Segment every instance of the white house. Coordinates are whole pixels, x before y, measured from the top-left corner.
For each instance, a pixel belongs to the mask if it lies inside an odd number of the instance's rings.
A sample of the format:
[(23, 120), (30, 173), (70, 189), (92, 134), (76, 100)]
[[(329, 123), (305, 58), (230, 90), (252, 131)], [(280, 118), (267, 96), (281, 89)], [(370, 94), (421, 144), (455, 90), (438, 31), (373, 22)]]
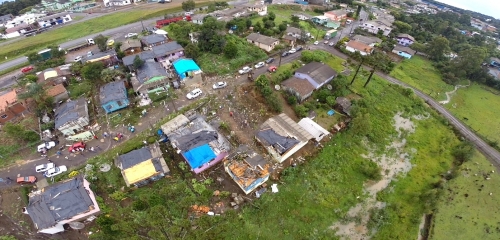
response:
[(54, 26), (57, 25), (64, 24), (68, 22), (72, 21), (72, 19), (69, 13), (58, 13), (60, 14), (56, 14), (44, 17), (37, 20), (38, 24), (41, 28), (46, 27)]
[(132, 2), (132, 0), (103, 0), (104, 6), (108, 7), (109, 6), (121, 6), (130, 5)]
[(363, 56), (371, 54), (373, 52), (373, 48), (359, 41), (355, 40), (350, 40), (346, 45), (346, 50), (350, 52), (358, 52)]
[(251, 33), (251, 34), (247, 36), (247, 42), (251, 43), (268, 52), (272, 51), (276, 45), (280, 44), (278, 39), (259, 34), (260, 33)]
[(307, 144), (309, 140), (313, 138), (313, 136), (284, 113), (264, 121), (256, 135), (256, 140), (264, 146), (273, 159), (279, 163), (284, 161)]
[(39, 14), (31, 13), (29, 14), (25, 14), (17, 17), (13, 19), (5, 24), (5, 28), (11, 28), (24, 23), (28, 24), (32, 24), (36, 22), (40, 19), (46, 16), (46, 14)]
[(298, 123), (299, 125), (312, 135), (317, 142), (319, 142), (326, 136), (330, 134), (327, 130), (322, 127), (311, 119), (309, 118), (302, 118)]
[(382, 35), (387, 36), (389, 35), (392, 30), (391, 26), (393, 25), (388, 21), (384, 20), (376, 20), (374, 21), (368, 21), (364, 23), (361, 27), (365, 30), (369, 32), (374, 34), (378, 34), (379, 31), (382, 31)]
[(245, 5), (246, 6), (248, 11), (251, 12), (256, 12), (259, 13), (257, 14), (262, 16), (267, 15), (267, 6), (264, 4), (254, 4), (250, 3)]
[(204, 18), (209, 15), (207, 14), (198, 14), (191, 16), (191, 19), (192, 23), (202, 25), (203, 23)]

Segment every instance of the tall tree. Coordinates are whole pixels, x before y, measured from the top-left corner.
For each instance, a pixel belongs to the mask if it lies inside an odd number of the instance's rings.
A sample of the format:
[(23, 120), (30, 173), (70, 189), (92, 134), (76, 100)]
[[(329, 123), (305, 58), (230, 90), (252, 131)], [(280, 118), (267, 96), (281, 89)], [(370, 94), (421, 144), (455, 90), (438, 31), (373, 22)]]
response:
[(449, 41), (445, 38), (440, 36), (435, 38), (428, 44), (426, 51), (430, 58), (438, 61), (446, 58), (445, 55), (446, 54), (450, 53)]
[(186, 1), (182, 2), (182, 9), (185, 11), (190, 11), (196, 8), (194, 0), (188, 0)]
[(234, 43), (235, 42), (229, 41), (224, 48), (224, 55), (229, 59), (231, 59), (235, 58), (238, 54), (238, 48), (236, 44)]
[(100, 51), (106, 51), (107, 47), (107, 43), (108, 37), (106, 37), (101, 34), (94, 38), (94, 40)]
[(18, 97), (20, 99), (31, 99), (36, 105), (36, 110), (37, 116), (42, 116), (44, 112), (51, 110), (53, 101), (52, 97), (48, 96), (46, 91), (41, 84), (35, 83), (31, 83), (26, 85), (25, 92), (19, 94)]
[(134, 68), (137, 70), (143, 66), (144, 64), (144, 60), (143, 60), (138, 56), (140, 55), (136, 55), (134, 58), (133, 63)]
[(91, 81), (97, 81), (100, 79), (102, 70), (104, 69), (104, 67), (103, 63), (99, 62), (96, 62), (92, 63), (88, 63), (83, 66), (81, 70), (81, 73), (84, 78)]

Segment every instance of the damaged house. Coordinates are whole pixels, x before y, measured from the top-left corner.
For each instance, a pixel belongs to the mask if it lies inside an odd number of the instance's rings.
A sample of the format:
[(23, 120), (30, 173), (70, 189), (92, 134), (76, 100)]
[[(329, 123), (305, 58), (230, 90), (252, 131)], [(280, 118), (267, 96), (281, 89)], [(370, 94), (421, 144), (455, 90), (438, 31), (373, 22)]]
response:
[(59, 130), (64, 136), (68, 136), (68, 139), (77, 141), (82, 140), (92, 139), (93, 135), (90, 131), (86, 131), (86, 128), (89, 124), (89, 119), (88, 106), (87, 102), (85, 98), (81, 98), (72, 101), (68, 101), (60, 105), (55, 111), (55, 128)]
[(224, 166), (225, 170), (244, 192), (248, 194), (268, 180), (270, 175), (270, 167), (266, 160), (261, 156), (247, 146), (246, 145), (242, 145), (235, 150), (235, 152), (228, 156), (226, 161), (224, 162)]
[(29, 202), (27, 207), (23, 209), (25, 214), (29, 215), (39, 233), (55, 234), (64, 231), (64, 225), (85, 220), (92, 220), (101, 212), (96, 200), (96, 197), (91, 189), (88, 181), (80, 175), (68, 180), (51, 185), (29, 195)]
[(190, 122), (172, 130), (171, 125), (177, 125), (178, 121), (171, 124), (168, 122), (161, 127), (163, 132), (169, 138), (173, 148), (184, 158), (191, 168), (194, 173), (198, 174), (220, 162), (228, 156), (228, 152), (230, 149), (230, 143), (218, 132), (200, 116), (195, 115), (189, 118)]
[(284, 161), (307, 144), (309, 140), (313, 138), (313, 136), (285, 114), (283, 113), (265, 121), (260, 127), (260, 129), (256, 135), (256, 140), (263, 145), (274, 160), (281, 164)]

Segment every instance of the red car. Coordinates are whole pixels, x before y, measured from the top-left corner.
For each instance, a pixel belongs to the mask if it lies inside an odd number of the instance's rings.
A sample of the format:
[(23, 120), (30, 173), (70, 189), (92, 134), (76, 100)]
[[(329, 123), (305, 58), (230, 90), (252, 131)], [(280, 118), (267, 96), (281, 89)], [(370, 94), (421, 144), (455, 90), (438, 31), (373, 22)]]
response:
[(24, 68), (20, 71), (23, 73), (26, 73), (31, 71), (35, 68), (33, 66), (29, 66)]
[(268, 69), (269, 72), (275, 72), (277, 69), (277, 67), (275, 66), (270, 66)]
[(85, 149), (86, 145), (84, 142), (79, 142), (75, 143), (71, 146), (70, 146), (68, 150), (70, 151), (68, 152), (72, 152), (83, 151)]
[(23, 177), (18, 177), (17, 179), (17, 183), (22, 184), (31, 183), (35, 183), (37, 179), (36, 178), (35, 176), (27, 176)]

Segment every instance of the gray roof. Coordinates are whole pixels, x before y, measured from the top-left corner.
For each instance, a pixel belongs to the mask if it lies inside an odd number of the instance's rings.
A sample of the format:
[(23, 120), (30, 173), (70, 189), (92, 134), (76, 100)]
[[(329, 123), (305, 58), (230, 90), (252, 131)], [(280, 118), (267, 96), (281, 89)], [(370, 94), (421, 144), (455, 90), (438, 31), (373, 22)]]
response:
[(313, 80), (319, 84), (323, 83), (332, 78), (337, 76), (337, 72), (329, 66), (323, 63), (317, 62), (311, 62), (296, 70), (296, 72), (306, 74), (310, 76)]
[(113, 49), (103, 52), (98, 52), (89, 57), (84, 57), (84, 62), (86, 62), (95, 59), (101, 58), (107, 56), (116, 56), (116, 51)]
[(100, 101), (101, 105), (112, 101), (116, 101), (120, 100), (127, 99), (127, 92), (126, 90), (124, 81), (114, 81), (116, 82), (112, 82), (105, 85), (100, 88)]
[(328, 11), (327, 13), (335, 14), (337, 16), (346, 15), (348, 12), (346, 10), (342, 9), (340, 9), (336, 10)]
[(152, 155), (151, 151), (147, 148), (143, 148), (135, 150), (134, 150), (128, 153), (121, 155), (118, 156), (118, 161), (120, 165), (121, 163), (121, 169), (124, 170), (132, 167), (138, 164), (153, 158)]
[(160, 63), (152, 61), (146, 61), (142, 67), (137, 71), (137, 79), (141, 84), (150, 79), (154, 77), (163, 76), (167, 76), (166, 70), (164, 69)]
[(141, 39), (142, 42), (147, 45), (156, 43), (164, 41), (168, 40), (167, 39), (164, 35), (157, 34), (154, 34), (146, 36)]
[(129, 49), (130, 48), (140, 48), (141, 46), (141, 42), (139, 40), (135, 39), (127, 39), (126, 41), (122, 42), (122, 46), (121, 44), (120, 49), (121, 51), (125, 51)]
[(207, 16), (211, 16), (208, 14), (196, 14), (192, 16), (191, 19), (194, 20), (202, 20)]
[(84, 180), (82, 176), (78, 176), (65, 182), (61, 182), (44, 188), (39, 194), (34, 195), (29, 198), (29, 202), (27, 209), (29, 215), (39, 230), (53, 227), (59, 222), (73, 217), (80, 214), (90, 211), (94, 205), (84, 185)]
[(44, 17), (37, 20), (37, 22), (50, 20), (53, 19), (60, 17), (62, 17), (70, 14), (66, 12), (62, 12), (64, 13), (59, 13)]
[(284, 147), (287, 144), (292, 144), (293, 140), (297, 141), (306, 142), (314, 137), (284, 113), (282, 113), (279, 115), (271, 118), (265, 121), (260, 127), (261, 130), (256, 134), (258, 138), (265, 141), (269, 145), (273, 145), (273, 146), (277, 143)]
[(252, 33), (246, 37), (248, 38), (246, 39), (260, 43), (267, 44), (265, 45), (270, 45), (274, 43), (275, 42), (279, 42), (279, 40), (275, 38), (270, 37), (256, 33)]
[(376, 37), (372, 37), (360, 35), (355, 35), (352, 39), (363, 43), (367, 45), (370, 45), (374, 43), (381, 43), (382, 41), (382, 40)]
[(251, 167), (258, 167), (256, 166), (264, 167), (267, 163), (267, 162), (262, 156), (258, 154), (252, 149), (246, 145), (241, 145), (231, 153), (227, 158), (228, 159), (234, 159), (238, 157), (239, 156), (243, 156), (246, 163)]
[(184, 50), (182, 46), (178, 43), (175, 41), (173, 41), (168, 43), (152, 47), (152, 50), (155, 56), (157, 57), (161, 57)]
[(139, 56), (140, 59), (144, 61), (155, 58), (154, 52), (152, 51), (146, 51), (136, 54), (130, 55), (123, 58), (122, 60), (125, 66), (132, 66), (135, 58), (135, 56)]
[(397, 38), (406, 38), (412, 40), (410, 41), (415, 41), (415, 40), (411, 35), (407, 34), (399, 34), (398, 33)]
[(350, 115), (351, 104), (350, 100), (345, 97), (337, 97), (336, 100), (336, 104), (337, 104), (342, 107), (342, 111), (346, 113), (348, 115)]
[(393, 50), (393, 51), (404, 52), (405, 52), (411, 55), (415, 55), (416, 53), (416, 51), (408, 47), (397, 45), (396, 44)]
[(13, 19), (15, 17), (11, 14), (7, 14), (7, 15), (0, 16), (0, 23), (7, 22)]
[(287, 26), (286, 32), (288, 33), (301, 34), (302, 32), (302, 30), (298, 28), (289, 26), (288, 28)]
[(87, 101), (83, 98), (79, 98), (79, 99), (67, 102), (64, 103), (55, 110), (55, 128), (57, 129), (69, 122), (77, 120), (81, 117), (85, 117), (88, 118), (88, 110)]

